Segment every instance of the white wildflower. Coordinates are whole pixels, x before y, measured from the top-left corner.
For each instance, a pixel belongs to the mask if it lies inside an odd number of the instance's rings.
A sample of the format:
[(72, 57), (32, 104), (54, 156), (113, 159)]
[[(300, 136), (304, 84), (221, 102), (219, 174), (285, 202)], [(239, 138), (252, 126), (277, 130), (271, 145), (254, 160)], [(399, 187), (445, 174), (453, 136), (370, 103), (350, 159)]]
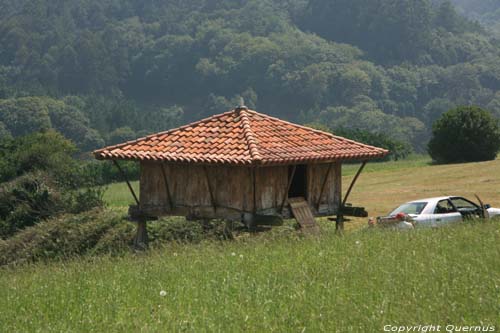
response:
[(160, 294), (161, 297), (165, 297), (167, 294), (168, 293), (164, 290), (162, 290), (161, 289)]
[(237, 253), (233, 252), (232, 251), (231, 256), (236, 256), (236, 254)]
[(244, 256), (243, 255), (243, 254), (240, 254), (239, 256), (242, 260)]
[(360, 245), (361, 243), (358, 239), (355, 243), (356, 245)]

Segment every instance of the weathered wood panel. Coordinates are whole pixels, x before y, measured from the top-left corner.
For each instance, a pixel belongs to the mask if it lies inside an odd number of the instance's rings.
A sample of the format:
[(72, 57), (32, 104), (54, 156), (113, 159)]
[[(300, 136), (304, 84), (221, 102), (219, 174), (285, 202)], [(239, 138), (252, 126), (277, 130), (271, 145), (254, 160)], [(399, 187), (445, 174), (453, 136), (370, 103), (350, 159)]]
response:
[[(313, 211), (323, 214), (330, 212), (336, 212), (340, 202), (341, 178), (341, 172), (340, 163), (334, 163), (329, 173), (328, 172), (329, 166), (329, 164), (312, 164), (308, 165), (307, 177), (308, 187), (308, 196), (307, 200)], [(323, 184), (327, 175), (328, 173), (328, 177), (326, 180), (325, 187), (319, 203), (319, 210), (317, 206)]]
[(342, 164), (338, 161), (335, 165), (335, 182), (334, 189), (335, 197), (334, 206), (336, 212), (340, 206), (342, 198)]
[(256, 197), (257, 211), (263, 211), (275, 208), (275, 209), (280, 207), (284, 196), (287, 195), (288, 175), (288, 166), (278, 166), (274, 167), (256, 168)]
[[(163, 178), (159, 164), (156, 164), (144, 162), (140, 164), (140, 209), (143, 210), (149, 207), (154, 206), (160, 206), (168, 203), (167, 193), (165, 187), (164, 183)], [(168, 172), (167, 175), (168, 178)]]
[(319, 226), (316, 224), (311, 208), (304, 198), (300, 197), (296, 198), (290, 198), (289, 201), (291, 209), (295, 218), (301, 227), (301, 229), (305, 232), (315, 233), (319, 232)]
[[(170, 207), (167, 190), (160, 162), (141, 162), (140, 209), (149, 214), (160, 215), (184, 215), (196, 217), (217, 218), (236, 218), (243, 212), (254, 212), (262, 214), (278, 214), (283, 200), (287, 196), (288, 174), (288, 166), (259, 167), (255, 169), (255, 208), (254, 199), (253, 169), (248, 167), (183, 165), (175, 164), (164, 164), (165, 175), (167, 179), (174, 209)], [(340, 199), (340, 163), (333, 165), (326, 182), (320, 206), (319, 213), (324, 214), (336, 212)], [(308, 168), (308, 202), (316, 214), (316, 206), (329, 164), (310, 164)], [(289, 210), (286, 206), (283, 214), (288, 216)], [(213, 207), (214, 200), (217, 208)], [(211, 196), (209, 188), (213, 191)]]
[[(203, 215), (210, 214), (206, 217), (221, 217), (222, 211), (233, 210), (235, 217), (239, 211), (254, 212), (254, 201), (252, 168), (244, 167), (209, 166), (164, 164), (165, 174), (168, 181), (174, 207), (173, 212), (170, 208), (168, 201), (168, 194), (160, 164), (156, 162), (142, 162), (141, 167), (141, 193), (140, 198), (142, 210), (158, 214)], [(256, 212), (275, 209), (280, 205), (286, 191), (287, 173), (287, 167), (269, 167), (255, 169), (256, 180), (255, 184)], [(207, 180), (209, 181), (215, 203), (219, 209), (214, 210)]]

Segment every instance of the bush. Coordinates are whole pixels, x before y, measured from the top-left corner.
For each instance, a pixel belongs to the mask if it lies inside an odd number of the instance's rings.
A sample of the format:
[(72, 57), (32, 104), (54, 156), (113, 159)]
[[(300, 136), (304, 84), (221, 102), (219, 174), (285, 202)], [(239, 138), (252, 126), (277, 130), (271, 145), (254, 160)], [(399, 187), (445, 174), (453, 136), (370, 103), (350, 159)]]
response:
[[(20, 231), (11, 238), (4, 240), (0, 239), (0, 265), (18, 264), (58, 259), (65, 259), (77, 256), (106, 254), (117, 255), (129, 252), (132, 248), (136, 230), (135, 223), (128, 221), (123, 213), (106, 209), (93, 209), (93, 210), (78, 214), (69, 214), (57, 216)], [(227, 239), (224, 221), (212, 221), (208, 223), (203, 223), (196, 221), (188, 221), (180, 217), (173, 218), (163, 218), (156, 221), (148, 222), (147, 226), (151, 247), (158, 247), (172, 242), (185, 243), (198, 243), (204, 240), (222, 240)]]
[(91, 187), (84, 189), (69, 190), (60, 186), (51, 176), (44, 172), (37, 172), (35, 173), (26, 174), (0, 186), (0, 238), (6, 238), (10, 237), (20, 230), (38, 223), (41, 221), (65, 212), (78, 213), (105, 205), (102, 199), (103, 189), (96, 187)]
[(2, 184), (0, 188), (0, 238), (5, 238), (10, 236), (19, 230), (33, 225), (43, 219), (53, 215), (61, 211), (64, 206), (62, 200), (61, 195), (56, 189), (50, 177), (41, 173), (25, 175), (7, 183)]
[[(109, 233), (111, 229), (125, 222), (121, 214), (114, 212), (97, 209), (86, 213), (75, 215), (64, 215), (44, 222), (30, 228), (24, 230), (8, 240), (0, 241), (0, 265), (30, 262), (49, 259), (66, 258), (73, 256), (86, 254), (99, 244), (102, 238)], [(101, 245), (101, 250), (105, 250), (109, 248)], [(127, 237), (132, 237), (129, 233)]]
[(78, 164), (71, 156), (76, 152), (76, 148), (73, 143), (64, 138), (61, 134), (53, 131), (48, 131), (43, 133), (36, 133), (14, 139), (5, 139), (0, 142), (0, 181), (7, 181), (27, 173), (37, 170), (43, 170), (49, 173), (56, 179), (62, 182), (68, 182), (68, 179), (77, 180), (77, 177), (71, 177), (74, 170), (78, 170)]
[(491, 160), (495, 159), (500, 147), (500, 134), (498, 122), (489, 112), (478, 107), (468, 106), (465, 106), (450, 110), (442, 115), (433, 125), (432, 137), (428, 146), (428, 150), (433, 160), (439, 163), (455, 163), (481, 161)]
[(199, 221), (189, 221), (182, 217), (168, 217), (166, 218), (162, 218), (157, 221), (148, 223), (148, 233), (150, 242), (153, 246), (174, 241), (184, 243), (198, 243), (205, 239), (218, 240), (222, 240), (231, 239), (231, 237), (226, 229), (226, 222), (221, 220), (212, 220), (203, 222)]

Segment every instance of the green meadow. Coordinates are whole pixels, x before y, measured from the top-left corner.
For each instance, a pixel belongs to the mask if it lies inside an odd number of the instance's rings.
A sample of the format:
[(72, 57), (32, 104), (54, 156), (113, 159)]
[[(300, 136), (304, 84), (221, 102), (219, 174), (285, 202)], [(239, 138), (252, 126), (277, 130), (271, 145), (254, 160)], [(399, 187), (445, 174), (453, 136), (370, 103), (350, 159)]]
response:
[[(0, 326), (4, 332), (234, 332), (319, 332), (382, 332), (385, 325), (492, 325), (500, 329), (500, 220), (470, 222), (440, 229), (423, 229), (407, 232), (367, 229), (365, 219), (353, 221), (343, 236), (336, 235), (332, 224), (320, 220), (323, 233), (318, 237), (305, 237), (288, 226), (274, 228), (271, 232), (243, 235), (232, 241), (204, 241), (198, 244), (171, 243), (144, 253), (127, 253), (117, 256), (87, 256), (75, 259), (0, 268)], [(414, 161), (393, 162), (369, 165), (352, 195), (353, 204), (365, 204), (370, 213), (386, 212), (390, 207), (413, 197), (429, 196), (442, 192), (464, 195), (477, 192), (495, 207), (499, 204), (498, 180), (500, 161), (443, 166), (433, 166), (421, 158)], [(124, 184), (109, 186), (106, 196), (111, 206), (118, 207), (128, 204), (128, 190)], [(344, 189), (356, 170), (356, 166), (346, 166), (344, 174)]]

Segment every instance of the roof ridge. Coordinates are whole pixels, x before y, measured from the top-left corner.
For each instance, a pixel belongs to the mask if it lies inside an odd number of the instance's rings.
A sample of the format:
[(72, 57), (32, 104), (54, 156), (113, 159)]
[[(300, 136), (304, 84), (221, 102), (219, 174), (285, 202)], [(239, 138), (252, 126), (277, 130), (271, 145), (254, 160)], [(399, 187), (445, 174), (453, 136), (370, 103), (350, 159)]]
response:
[(302, 125), (294, 123), (281, 119), (262, 113), (260, 113), (254, 110), (248, 110), (248, 112), (261, 116), (269, 118), (273, 120), (285, 123), (289, 125), (307, 130), (315, 133), (320, 134), (343, 141), (344, 141), (355, 144), (359, 146), (376, 149), (382, 151), (388, 151), (385, 149), (369, 145), (359, 142), (343, 137), (335, 135), (332, 133), (327, 132), (309, 127)]
[(253, 161), (259, 162), (263, 159), (259, 151), (256, 138), (254, 133), (251, 128), (251, 123), (246, 112), (248, 110), (240, 110), (240, 114), (243, 131), (246, 142), (248, 146), (251, 157)]

